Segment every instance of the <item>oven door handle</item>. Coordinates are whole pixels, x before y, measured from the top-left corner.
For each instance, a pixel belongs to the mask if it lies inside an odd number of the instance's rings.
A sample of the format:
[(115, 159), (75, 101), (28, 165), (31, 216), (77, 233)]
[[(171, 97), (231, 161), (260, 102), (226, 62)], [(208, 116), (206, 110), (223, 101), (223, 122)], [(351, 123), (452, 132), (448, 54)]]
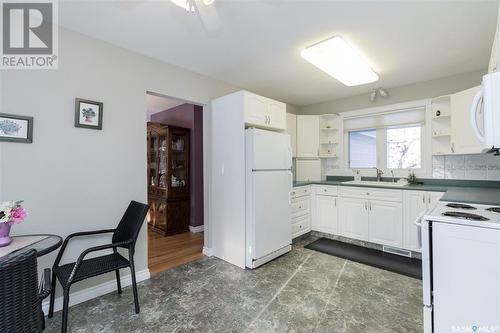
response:
[(423, 220), (421, 228), (421, 239), (422, 245), (421, 249), (422, 259), (422, 276), (423, 296), (423, 300), (424, 306), (432, 307), (432, 269), (431, 256), (432, 258), (431, 249), (431, 222), (427, 220)]

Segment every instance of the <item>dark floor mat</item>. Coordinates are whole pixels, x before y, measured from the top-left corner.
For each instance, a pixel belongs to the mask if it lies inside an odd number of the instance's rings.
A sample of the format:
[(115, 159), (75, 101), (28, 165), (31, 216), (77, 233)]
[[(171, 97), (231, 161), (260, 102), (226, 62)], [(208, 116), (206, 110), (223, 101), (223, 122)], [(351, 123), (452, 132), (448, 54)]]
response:
[(317, 251), (361, 263), (418, 279), (422, 279), (422, 265), (420, 259), (405, 257), (388, 253), (378, 250), (359, 246), (338, 241), (325, 238), (321, 238), (305, 246), (305, 248)]

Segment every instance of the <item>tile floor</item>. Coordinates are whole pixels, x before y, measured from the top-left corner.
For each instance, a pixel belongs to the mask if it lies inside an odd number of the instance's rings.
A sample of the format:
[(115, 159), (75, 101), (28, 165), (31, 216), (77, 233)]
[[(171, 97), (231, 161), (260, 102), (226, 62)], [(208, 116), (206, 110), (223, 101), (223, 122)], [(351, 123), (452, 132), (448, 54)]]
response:
[[(305, 249), (303, 245), (316, 239), (309, 237), (294, 245), (293, 251), (255, 270), (242, 270), (219, 259), (206, 257), (155, 275), (152, 279), (139, 284), (141, 312), (138, 316), (133, 312), (133, 301), (130, 287), (125, 288), (122, 296), (112, 293), (70, 308), (69, 315), (69, 332), (80, 332), (272, 332), (422, 332), (422, 298), (421, 281), (397, 274)], [(46, 332), (58, 332), (61, 318), (59, 311), (52, 319), (48, 320)]]

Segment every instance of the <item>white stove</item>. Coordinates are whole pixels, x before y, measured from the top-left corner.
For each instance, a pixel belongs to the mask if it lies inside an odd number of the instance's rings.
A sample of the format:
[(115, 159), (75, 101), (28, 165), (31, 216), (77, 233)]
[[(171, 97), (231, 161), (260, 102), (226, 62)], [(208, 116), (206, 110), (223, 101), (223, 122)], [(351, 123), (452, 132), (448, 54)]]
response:
[(421, 228), (422, 266), (423, 277), (424, 333), (461, 332), (500, 332), (500, 208), (489, 205), (439, 202), (422, 217)]
[(485, 205), (477, 204), (470, 204), (450, 202), (444, 202), (440, 201), (429, 211), (424, 215), (423, 220), (428, 220), (438, 222), (457, 224), (471, 226), (486, 228), (500, 229), (500, 206)]

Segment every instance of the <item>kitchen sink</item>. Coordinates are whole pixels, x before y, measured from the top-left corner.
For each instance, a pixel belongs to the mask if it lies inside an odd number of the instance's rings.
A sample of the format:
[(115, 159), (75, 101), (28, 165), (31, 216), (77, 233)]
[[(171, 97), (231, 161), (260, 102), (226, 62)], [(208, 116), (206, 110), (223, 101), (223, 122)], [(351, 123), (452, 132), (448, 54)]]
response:
[(361, 185), (372, 186), (391, 187), (402, 187), (408, 185), (405, 183), (390, 182), (376, 181), (358, 181), (352, 180), (354, 181), (348, 181), (342, 182), (343, 184), (352, 185)]

